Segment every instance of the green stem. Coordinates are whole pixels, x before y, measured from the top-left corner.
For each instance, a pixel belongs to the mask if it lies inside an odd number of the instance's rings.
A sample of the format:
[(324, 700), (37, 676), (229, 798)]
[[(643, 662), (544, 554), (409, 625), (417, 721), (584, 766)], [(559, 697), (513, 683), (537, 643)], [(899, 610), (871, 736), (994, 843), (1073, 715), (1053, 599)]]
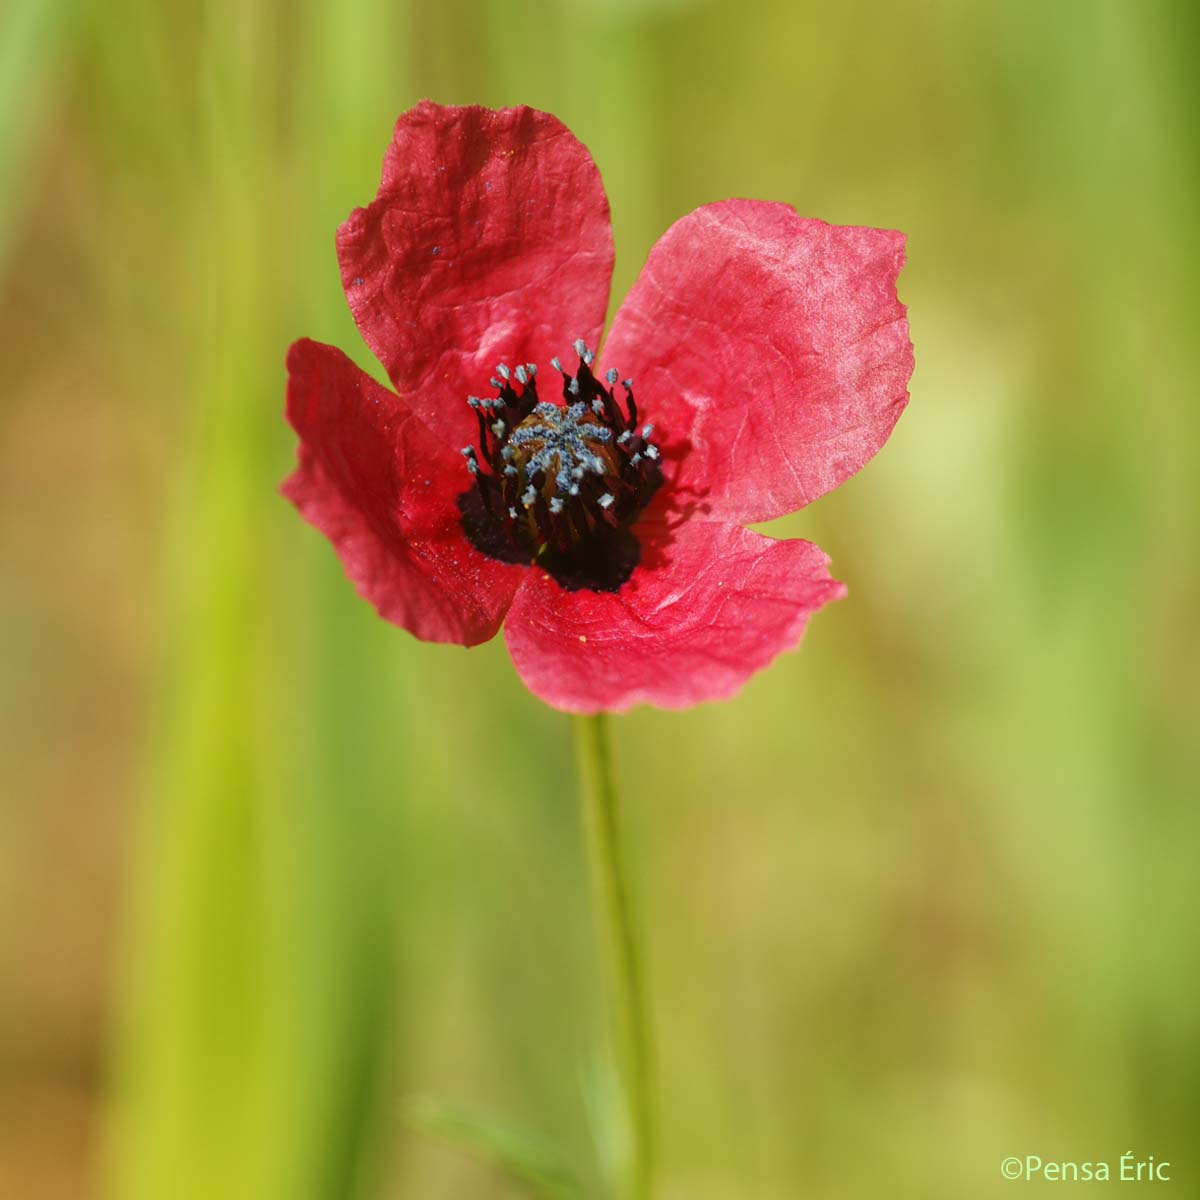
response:
[(630, 1144), (627, 1188), (630, 1200), (648, 1200), (652, 1193), (653, 1149), (651, 1034), (645, 984), (634, 926), (633, 904), (623, 851), (607, 719), (604, 714), (575, 718), (577, 759), (587, 834), (594, 912), (605, 956), (609, 1014), (612, 1022)]

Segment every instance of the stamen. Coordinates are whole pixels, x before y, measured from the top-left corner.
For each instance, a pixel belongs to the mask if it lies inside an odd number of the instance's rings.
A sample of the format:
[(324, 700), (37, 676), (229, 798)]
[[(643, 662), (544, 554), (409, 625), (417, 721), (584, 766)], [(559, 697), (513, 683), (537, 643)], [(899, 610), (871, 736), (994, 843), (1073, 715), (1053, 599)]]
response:
[(538, 564), (564, 588), (615, 591), (628, 579), (640, 555), (632, 526), (664, 479), (657, 463), (661, 452), (647, 440), (655, 428), (648, 422), (639, 433), (631, 379), (625, 379), (626, 402), (619, 405), (613, 393), (620, 374), (614, 366), (593, 375), (594, 353), (580, 337), (573, 343), (581, 365), (574, 376), (565, 370), (558, 355), (549, 361), (562, 374), (564, 403), (539, 400), (535, 384), (537, 365), (497, 363), (491, 383), (498, 394), (491, 398), (467, 397), (479, 423), (479, 445), (461, 450), (475, 483), (458, 498), (464, 530), (475, 548), (504, 562)]

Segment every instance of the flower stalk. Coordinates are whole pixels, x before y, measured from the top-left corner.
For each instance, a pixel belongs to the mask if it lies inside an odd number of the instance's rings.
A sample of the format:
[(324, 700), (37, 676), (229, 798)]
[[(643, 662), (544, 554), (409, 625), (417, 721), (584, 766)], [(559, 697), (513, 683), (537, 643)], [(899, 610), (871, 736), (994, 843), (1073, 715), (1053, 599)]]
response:
[(623, 1119), (629, 1143), (625, 1191), (630, 1200), (650, 1200), (654, 1166), (654, 1131), (652, 1093), (652, 1039), (646, 986), (636, 934), (633, 898), (624, 854), (607, 716), (575, 716), (576, 750), (588, 850), (594, 919), (603, 954), (607, 1005), (624, 1105)]

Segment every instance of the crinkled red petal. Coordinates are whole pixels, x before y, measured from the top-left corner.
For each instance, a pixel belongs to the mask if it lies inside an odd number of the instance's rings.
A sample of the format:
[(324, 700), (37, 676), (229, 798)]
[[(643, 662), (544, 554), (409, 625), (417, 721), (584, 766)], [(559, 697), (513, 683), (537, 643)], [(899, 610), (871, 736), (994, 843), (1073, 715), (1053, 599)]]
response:
[(891, 231), (834, 225), (802, 218), (785, 204), (731, 200), (702, 207), (674, 224), (659, 241), (615, 319), (604, 349), (604, 362), (634, 376), (639, 407), (667, 443), (666, 456), (677, 503), (698, 498), (713, 518), (746, 522), (767, 520), (803, 507), (859, 470), (884, 443), (905, 405), (913, 358), (904, 307), (896, 296), (896, 280), (904, 260), (904, 235)]
[(386, 618), (425, 640), (472, 645), (488, 640), (497, 632), (523, 571), (481, 555), (464, 537), (454, 499), (471, 483), (463, 459), (428, 429), (400, 398), (374, 381), (335, 348), (304, 339), (292, 345), (288, 357), (287, 417), (301, 438), (297, 469), (282, 487), (307, 521), (329, 537), (357, 590)]
[(596, 345), (606, 316), (613, 259), (609, 207), (598, 172), (586, 148), (553, 116), (528, 108), (442, 107), (426, 100), (400, 118), (385, 159), (380, 190), (372, 205), (354, 211), (337, 233), (337, 248), (347, 299), (360, 330), (396, 387), (430, 428), (456, 446), (475, 438), (475, 421), (465, 402), (468, 394), (485, 394), (498, 362), (545, 364), (552, 355), (566, 355), (575, 336)]
[(556, 708), (574, 712), (621, 711), (641, 702), (674, 709), (732, 696), (749, 677), (799, 641), (811, 613), (845, 594), (844, 586), (828, 576), (828, 558), (817, 546), (801, 540), (775, 540), (731, 524), (688, 520), (669, 533), (663, 525), (642, 528), (642, 560), (629, 583), (617, 593), (566, 592), (539, 570), (532, 570), (515, 597), (505, 625), (505, 638), (518, 673), (531, 691)]

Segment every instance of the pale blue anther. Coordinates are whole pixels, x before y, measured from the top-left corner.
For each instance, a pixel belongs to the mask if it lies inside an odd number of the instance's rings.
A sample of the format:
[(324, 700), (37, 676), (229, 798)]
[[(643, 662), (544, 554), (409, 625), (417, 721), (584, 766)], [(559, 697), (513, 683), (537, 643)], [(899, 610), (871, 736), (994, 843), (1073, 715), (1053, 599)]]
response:
[(615, 501), (614, 496), (609, 493), (605, 493), (599, 497), (597, 501), (600, 507), (607, 509), (612, 506)]
[(473, 446), (466, 446), (461, 449), (460, 453), (466, 458), (470, 458), (474, 456), (475, 450)]
[(505, 381), (509, 380), (511, 374), (507, 365), (503, 363), (499, 363), (496, 368), (497, 374), (502, 377)]
[(624, 445), (629, 441), (632, 435), (631, 430), (624, 430), (617, 438), (617, 443)]
[(643, 426), (642, 433), (642, 437), (648, 438), (653, 433), (654, 427), (653, 423), (648, 423)]
[(553, 497), (550, 501), (549, 507), (552, 514), (560, 514), (563, 510), (563, 501), (558, 497)]
[(536, 490), (530, 485), (521, 496), (521, 501), (524, 507), (529, 508), (535, 503), (537, 496)]
[(627, 390), (631, 390), (633, 386), (633, 382), (632, 378), (628, 378), (622, 381), (622, 386)]
[(466, 463), (468, 470), (472, 475), (476, 475), (479, 469), (479, 466), (477, 462), (474, 458), (469, 458)]
[(514, 373), (517, 380), (523, 385), (528, 382), (528, 377), (526, 369), (523, 365), (518, 365), (516, 368)]
[(504, 468), (504, 474), (509, 477), (516, 477), (519, 473), (518, 468), (510, 464)]
[(479, 408), (481, 402), (480, 399), (474, 396), (469, 396), (467, 401), (470, 407), (474, 409)]
[(568, 392), (572, 395), (578, 395), (580, 390), (578, 378), (577, 377), (570, 380), (568, 386)]
[(537, 365), (533, 363), (524, 364), (530, 378), (536, 378), (538, 371)]
[(657, 447), (653, 445), (648, 445), (645, 449), (646, 456), (653, 460), (657, 460), (659, 456), (659, 451)]
[(592, 406), (593, 412), (598, 416), (603, 416), (605, 411), (603, 402), (598, 398), (592, 401)]
[(518, 518), (518, 513), (515, 507), (509, 506), (508, 511), (509, 517), (515, 520)]
[(556, 371), (562, 372), (563, 370), (560, 359), (556, 356), (549, 361), (551, 365)]
[(492, 387), (496, 388), (498, 390), (502, 389), (503, 385), (500, 380), (493, 376), (489, 381)]
[(509, 444), (502, 448), (501, 453), (503, 459), (507, 462), (511, 462), (515, 453)]
[(578, 357), (583, 359), (588, 352), (586, 344), (582, 338), (577, 338), (573, 343), (573, 348)]
[(494, 422), (491, 426), (491, 430), (497, 439), (501, 439), (504, 435), (506, 428), (506, 423), (501, 419)]
[(606, 373), (605, 376), (607, 382), (610, 386), (615, 385), (620, 374), (616, 368), (609, 368)]

